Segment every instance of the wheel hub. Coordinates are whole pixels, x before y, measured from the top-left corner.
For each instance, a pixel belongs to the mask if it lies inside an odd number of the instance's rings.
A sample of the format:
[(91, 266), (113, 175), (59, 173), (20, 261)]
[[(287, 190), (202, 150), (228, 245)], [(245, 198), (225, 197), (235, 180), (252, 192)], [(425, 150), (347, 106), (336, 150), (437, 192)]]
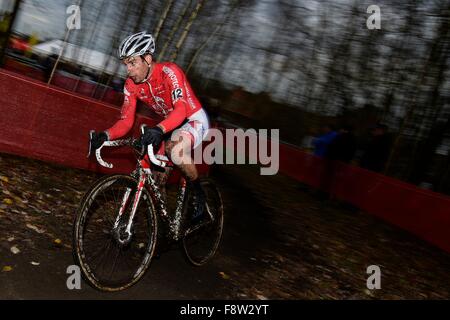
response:
[(113, 236), (116, 241), (122, 246), (125, 246), (129, 244), (131, 240), (132, 234), (131, 232), (127, 232), (127, 225), (125, 224), (120, 224), (118, 227), (113, 230)]

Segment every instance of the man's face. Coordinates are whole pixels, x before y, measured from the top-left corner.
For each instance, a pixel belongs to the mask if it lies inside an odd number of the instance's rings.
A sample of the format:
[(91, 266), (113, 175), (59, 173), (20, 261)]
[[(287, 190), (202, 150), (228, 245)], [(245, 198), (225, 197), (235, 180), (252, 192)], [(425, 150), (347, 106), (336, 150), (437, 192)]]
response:
[(134, 57), (130, 57), (123, 60), (123, 62), (127, 68), (127, 74), (135, 83), (139, 83), (144, 80), (147, 74), (149, 66), (148, 66), (147, 62), (149, 63), (151, 62), (151, 58), (150, 56), (146, 56), (147, 61), (140, 57), (141, 56), (136, 56)]

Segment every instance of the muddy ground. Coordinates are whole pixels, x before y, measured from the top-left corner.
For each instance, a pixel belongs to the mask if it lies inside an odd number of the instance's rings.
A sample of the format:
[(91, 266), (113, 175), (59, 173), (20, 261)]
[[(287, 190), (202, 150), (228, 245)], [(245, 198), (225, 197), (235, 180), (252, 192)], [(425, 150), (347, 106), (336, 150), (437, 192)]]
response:
[[(0, 153), (0, 299), (246, 299), (448, 299), (450, 295), (450, 255), (412, 235), (375, 217), (339, 202), (325, 200), (299, 182), (284, 176), (260, 176), (257, 166), (224, 166), (213, 169), (212, 177), (220, 188), (225, 206), (225, 221), (223, 239), (217, 255), (209, 264), (198, 268), (186, 263), (181, 251), (176, 246), (153, 261), (148, 272), (139, 283), (127, 290), (115, 294), (96, 291), (83, 282), (80, 290), (68, 290), (66, 284), (68, 266), (74, 264), (71, 251), (72, 223), (76, 209), (83, 194), (100, 175), (89, 172)], [(372, 264), (381, 268), (381, 290), (369, 290), (366, 285), (367, 269)]]

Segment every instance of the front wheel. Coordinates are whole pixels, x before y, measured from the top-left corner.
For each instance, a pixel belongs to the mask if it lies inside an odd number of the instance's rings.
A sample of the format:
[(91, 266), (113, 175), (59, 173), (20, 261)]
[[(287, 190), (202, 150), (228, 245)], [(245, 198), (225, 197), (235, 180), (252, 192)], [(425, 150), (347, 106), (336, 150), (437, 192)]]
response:
[[(130, 235), (126, 230), (135, 194), (137, 190), (138, 181), (134, 177), (123, 175), (105, 176), (97, 181), (85, 195), (79, 207), (74, 221), (73, 240), (73, 252), (76, 263), (80, 266), (84, 277), (90, 285), (97, 289), (105, 291), (116, 291), (125, 289), (133, 285), (142, 277), (149, 266), (156, 246), (157, 230), (157, 220), (152, 199), (148, 191), (143, 188), (133, 221)], [(121, 207), (125, 209), (119, 217), (119, 212)]]
[[(221, 239), (223, 228), (223, 222), (224, 216), (222, 199), (220, 193), (214, 184), (209, 180), (201, 180), (201, 184), (206, 196), (206, 219), (196, 228), (192, 232), (188, 232), (182, 239), (182, 243), (186, 258), (191, 263), (196, 266), (200, 266), (206, 263), (213, 257), (217, 250)], [(192, 214), (193, 207), (191, 202), (192, 197), (191, 192), (188, 193), (185, 217), (188, 219)]]

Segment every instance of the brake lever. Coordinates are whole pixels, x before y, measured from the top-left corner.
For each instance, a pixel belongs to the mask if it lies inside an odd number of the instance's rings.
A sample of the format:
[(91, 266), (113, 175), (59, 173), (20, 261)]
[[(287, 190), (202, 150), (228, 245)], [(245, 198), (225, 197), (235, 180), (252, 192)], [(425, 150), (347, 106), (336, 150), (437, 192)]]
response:
[(142, 144), (141, 143), (141, 139), (140, 139), (143, 135), (147, 126), (146, 124), (141, 124), (140, 128), (141, 134), (141, 136), (137, 142), (138, 147), (140, 147), (140, 153), (141, 159), (144, 158), (147, 153), (148, 147), (148, 145)]
[(147, 146), (142, 144), (141, 144), (140, 140), (136, 140), (133, 142), (133, 146), (136, 150), (137, 148), (138, 155), (139, 153), (139, 158), (142, 159), (144, 158), (147, 151)]
[(87, 158), (89, 158), (92, 152), (92, 139), (95, 133), (95, 131), (94, 130), (90, 130), (89, 135), (89, 142), (88, 151)]

